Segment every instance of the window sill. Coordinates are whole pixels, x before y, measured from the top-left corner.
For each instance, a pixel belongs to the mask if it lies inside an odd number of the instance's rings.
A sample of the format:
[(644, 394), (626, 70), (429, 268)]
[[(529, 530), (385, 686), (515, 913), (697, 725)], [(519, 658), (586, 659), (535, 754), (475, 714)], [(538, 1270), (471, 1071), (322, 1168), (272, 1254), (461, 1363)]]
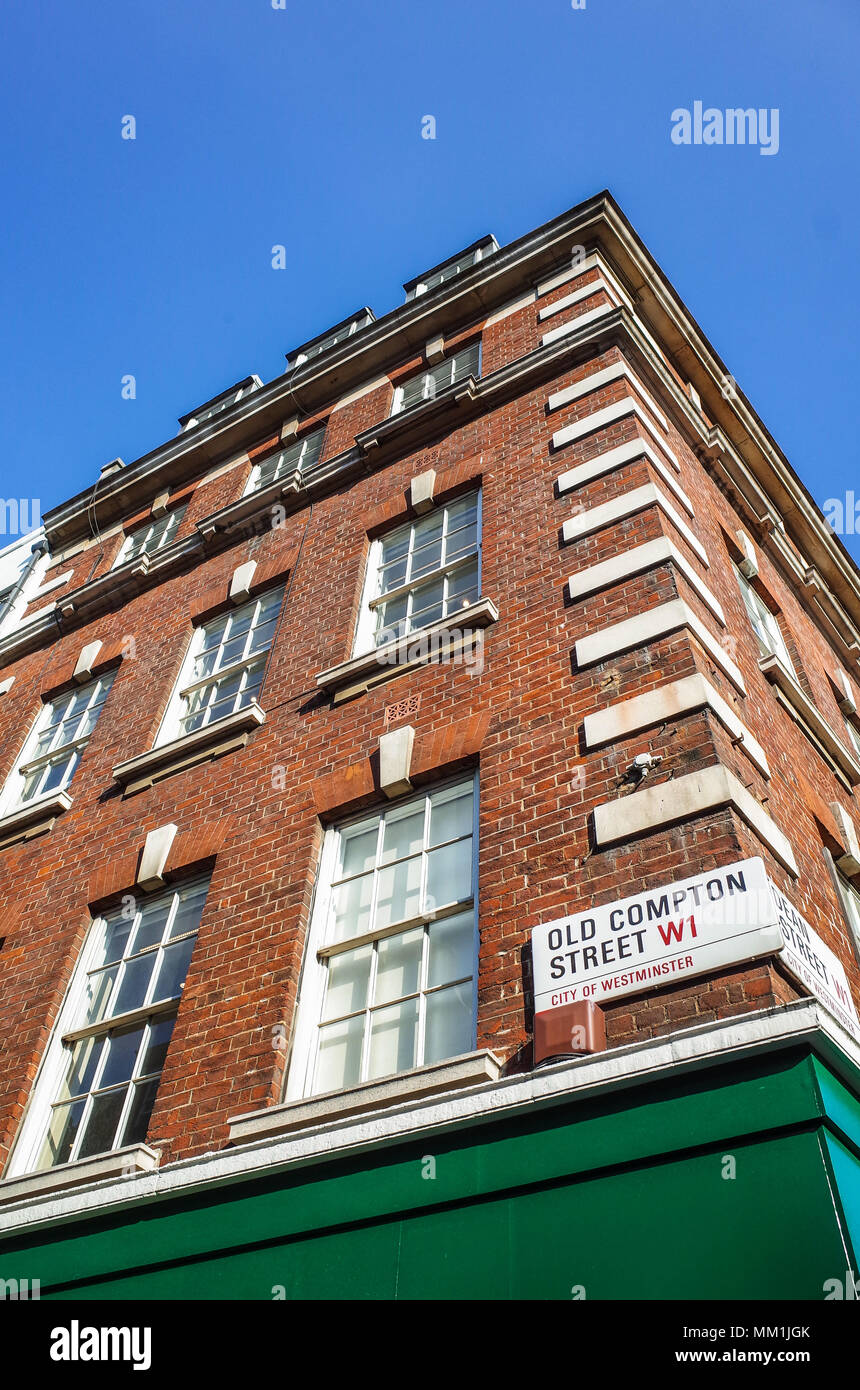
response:
[(238, 1145), (287, 1135), (325, 1122), (374, 1113), (381, 1109), (497, 1080), (501, 1073), (502, 1060), (490, 1050), (483, 1050), (345, 1090), (307, 1098), (242, 1115), (229, 1120), (229, 1145)]
[(71, 807), (73, 799), (66, 791), (60, 791), (26, 804), (0, 817), (0, 848), (18, 841), (31, 838), (50, 831), (57, 817)]
[(154, 782), (199, 763), (245, 746), (252, 731), (264, 723), (266, 718), (265, 712), (255, 701), (247, 706), (190, 734), (163, 744), (116, 765), (112, 772), (114, 780), (122, 785), (125, 796), (150, 787)]
[[(489, 599), (482, 599), (436, 623), (369, 651), (317, 674), (317, 685), (334, 694), (337, 701), (363, 693), (372, 686), (414, 667), (425, 664), (434, 659), (455, 658), (458, 652), (465, 650), (475, 631), (495, 623), (499, 616), (497, 606)], [(444, 634), (461, 634), (463, 640), (458, 643), (454, 638), (445, 639)]]
[(833, 732), (828, 724), (777, 656), (759, 658), (759, 666), (766, 678), (776, 687), (777, 697), (815, 745), (848, 783), (851, 787), (860, 785), (860, 764)]
[(128, 1177), (157, 1169), (160, 1159), (160, 1151), (152, 1149), (145, 1144), (135, 1144), (107, 1153), (34, 1173), (28, 1173), (0, 1181), (0, 1204), (32, 1199), (80, 1185), (118, 1177)]

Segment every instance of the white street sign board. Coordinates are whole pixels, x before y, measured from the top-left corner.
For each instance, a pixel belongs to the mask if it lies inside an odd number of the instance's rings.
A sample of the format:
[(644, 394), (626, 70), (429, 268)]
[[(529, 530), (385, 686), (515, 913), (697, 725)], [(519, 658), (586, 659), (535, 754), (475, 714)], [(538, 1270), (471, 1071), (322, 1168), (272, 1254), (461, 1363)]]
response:
[(536, 1012), (587, 999), (599, 1002), (715, 971), (722, 967), (779, 952), (785, 944), (764, 864), (758, 856), (541, 925), (532, 930), (535, 1001)]
[(786, 968), (810, 990), (855, 1040), (860, 1042), (860, 1023), (844, 968), (839, 960), (805, 919), (771, 881), (771, 888), (784, 941), (782, 961)]

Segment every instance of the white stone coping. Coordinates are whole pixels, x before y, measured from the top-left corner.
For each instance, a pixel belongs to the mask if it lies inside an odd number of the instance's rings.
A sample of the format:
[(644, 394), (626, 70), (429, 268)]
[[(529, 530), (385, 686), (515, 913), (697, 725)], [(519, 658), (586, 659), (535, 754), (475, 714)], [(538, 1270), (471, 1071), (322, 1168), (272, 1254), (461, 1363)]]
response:
[(316, 677), (317, 685), (327, 690), (336, 690), (343, 686), (389, 670), (392, 674), (415, 659), (409, 656), (410, 650), (427, 650), (426, 660), (431, 659), (434, 643), (446, 633), (461, 631), (468, 632), (491, 625), (499, 619), (499, 610), (491, 599), (483, 598), (465, 608), (455, 611), (439, 621), (368, 651), (321, 672)]
[(759, 665), (764, 675), (783, 694), (791, 712), (802, 726), (806, 725), (853, 786), (860, 785), (860, 763), (835, 734), (821, 714), (777, 656), (760, 657)]
[(625, 738), (643, 729), (655, 726), (702, 708), (710, 708), (736, 742), (765, 777), (771, 777), (766, 752), (745, 726), (729, 703), (711, 684), (703, 674), (697, 673), (645, 692), (586, 716), (582, 724), (586, 747), (596, 747)]
[(213, 747), (262, 725), (267, 717), (257, 701), (251, 701), (248, 705), (191, 733), (157, 746), (116, 765), (112, 771), (113, 779), (125, 787), (139, 784), (148, 778), (166, 774), (175, 766), (180, 767), (190, 760), (196, 760), (207, 755)]
[(230, 1120), (229, 1144), (239, 1144), (298, 1131), (327, 1121), (370, 1112), (394, 1105), (401, 1101), (413, 1101), (484, 1082), (497, 1080), (502, 1070), (502, 1059), (489, 1050), (482, 1050), (380, 1080), (365, 1083), (347, 1090), (303, 1099), (241, 1115)]
[(0, 1204), (16, 1202), (62, 1191), (69, 1188), (142, 1172), (150, 1172), (157, 1168), (161, 1152), (141, 1143), (127, 1146), (110, 1152), (0, 1181)]
[(0, 1237), (95, 1215), (108, 1215), (138, 1204), (193, 1195), (209, 1188), (276, 1173), (291, 1173), (350, 1155), (367, 1154), (419, 1137), (429, 1145), (442, 1135), (603, 1095), (622, 1088), (649, 1084), (681, 1070), (692, 1072), (799, 1044), (809, 1044), (854, 1085), (860, 1066), (860, 1046), (815, 999), (801, 999), (789, 1005), (733, 1019), (700, 1024), (656, 1040), (648, 1040), (477, 1085), (455, 1093), (402, 1103), (372, 1115), (330, 1120), (294, 1136), (259, 1142), (171, 1163), (145, 1174), (101, 1180), (64, 1194), (46, 1194), (0, 1208)]
[(735, 810), (792, 875), (798, 878), (799, 870), (790, 841), (738, 778), (725, 765), (717, 764), (652, 785), (647, 785), (594, 808), (594, 827), (596, 843), (601, 846), (625, 842), (636, 836), (707, 814), (726, 806)]

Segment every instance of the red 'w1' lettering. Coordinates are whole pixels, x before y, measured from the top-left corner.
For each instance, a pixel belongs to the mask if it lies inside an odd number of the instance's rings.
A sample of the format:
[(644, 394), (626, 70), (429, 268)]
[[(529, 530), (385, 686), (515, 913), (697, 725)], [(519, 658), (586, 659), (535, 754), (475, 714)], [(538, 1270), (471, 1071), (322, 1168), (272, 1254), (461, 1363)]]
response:
[[(683, 936), (684, 918), (680, 918), (677, 924), (671, 920), (669, 920), (665, 929), (662, 924), (658, 924), (658, 930), (663, 940), (664, 944), (669, 944), (672, 939), (681, 942)], [(689, 920), (690, 933), (693, 937), (697, 936), (694, 916), (690, 915)]]

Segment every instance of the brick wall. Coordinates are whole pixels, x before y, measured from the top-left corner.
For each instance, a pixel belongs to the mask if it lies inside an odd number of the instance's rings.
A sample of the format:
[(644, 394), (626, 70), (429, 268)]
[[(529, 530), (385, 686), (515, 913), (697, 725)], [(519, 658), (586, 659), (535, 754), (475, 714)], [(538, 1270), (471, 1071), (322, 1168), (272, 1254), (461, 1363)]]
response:
[[(859, 999), (860, 977), (824, 859), (821, 823), (813, 809), (836, 800), (856, 819), (855, 800), (781, 706), (758, 668), (757, 649), (740, 597), (727, 540), (744, 522), (673, 422), (667, 437), (696, 513), (689, 524), (711, 558), (707, 570), (661, 511), (653, 506), (568, 545), (559, 538), (565, 519), (659, 478), (650, 462), (640, 459), (559, 496), (557, 475), (601, 451), (647, 435), (633, 415), (555, 452), (552, 432), (637, 392), (619, 379), (548, 416), (547, 396), (622, 359), (611, 346), (438, 439), (322, 496), (259, 537), (246, 536), (4, 668), (16, 681), (0, 702), (0, 772), (7, 773), (38, 711), (48, 673), (96, 638), (111, 650), (133, 638), (73, 785), (73, 805), (46, 836), (0, 850), (0, 897), (7, 907), (6, 943), (1, 954), (0, 1028), (6, 1041), (0, 1068), (0, 1141), (9, 1150), (94, 907), (106, 891), (132, 890), (134, 865), (147, 831), (173, 820), (185, 838), (180, 867), (208, 862), (213, 877), (149, 1133), (168, 1161), (222, 1145), (228, 1117), (280, 1098), (286, 1054), (272, 1043), (275, 1028), (292, 1023), (323, 824), (341, 812), (378, 801), (373, 760), (389, 703), (415, 697), (416, 778), (426, 782), (477, 760), (480, 772), (480, 954), (478, 1044), (501, 1050), (515, 1069), (530, 1065), (530, 930), (537, 922), (750, 855), (762, 855), (778, 884), (843, 960)], [(484, 672), (460, 664), (418, 666), (341, 705), (317, 690), (316, 673), (349, 657), (373, 520), (402, 514), (411, 477), (431, 467), (456, 486), (480, 469), (483, 488), (483, 593), (497, 604), (501, 618), (486, 634)], [(243, 749), (168, 777), (125, 798), (110, 775), (114, 764), (151, 746), (182, 662), (196, 612), (248, 557), (275, 573), (289, 564), (287, 604), (260, 698), (268, 717)], [(627, 793), (620, 780), (635, 755), (648, 749), (662, 755), (656, 782), (723, 761), (791, 839), (803, 871), (795, 881), (733, 810), (720, 810), (611, 849), (596, 848), (590, 826), (593, 806)], [(607, 1005), (608, 1043), (615, 1046), (701, 1021), (777, 1006), (800, 992), (776, 963), (765, 961)], [(767, 781), (709, 712), (698, 711), (591, 751), (582, 742), (584, 715), (699, 670), (707, 676), (766, 749), (773, 775)], [(579, 637), (680, 597), (734, 654), (749, 689), (744, 699), (686, 628), (581, 670), (571, 654)], [(666, 534), (723, 604), (726, 634), (683, 574), (666, 563), (574, 602), (564, 596), (569, 574)], [(842, 720), (827, 676), (835, 654), (761, 544), (761, 579), (783, 614), (816, 703), (838, 733)], [(538, 309), (570, 292), (575, 281), (487, 326), (484, 333), (484, 374), (533, 350), (541, 336)], [(389, 382), (331, 411), (324, 457), (349, 448), (357, 433), (388, 416), (392, 388)], [(242, 493), (248, 464), (197, 483), (181, 532)], [(115, 549), (95, 542), (68, 563), (75, 576), (63, 593), (111, 565)], [(607, 300), (602, 292), (575, 305), (570, 319)]]

